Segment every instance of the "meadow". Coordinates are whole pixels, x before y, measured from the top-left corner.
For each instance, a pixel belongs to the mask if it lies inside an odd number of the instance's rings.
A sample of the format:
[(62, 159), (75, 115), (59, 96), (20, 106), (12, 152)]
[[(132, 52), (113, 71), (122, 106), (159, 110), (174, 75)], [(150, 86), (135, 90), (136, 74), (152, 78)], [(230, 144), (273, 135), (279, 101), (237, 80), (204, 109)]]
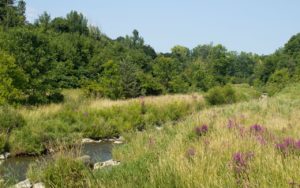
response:
[[(252, 91), (253, 95), (246, 97), (243, 92), (249, 93), (249, 87), (243, 86), (234, 86), (235, 90), (241, 100), (233, 104), (219, 105), (209, 105), (203, 98), (208, 94), (172, 95), (115, 101), (90, 99), (81, 104), (80, 111), (74, 114), (77, 123), (83, 121), (78, 115), (87, 112), (88, 114), (97, 113), (99, 117), (103, 118), (102, 109), (109, 114), (114, 113), (108, 119), (122, 117), (122, 124), (116, 128), (117, 133), (125, 138), (125, 144), (114, 147), (113, 152), (113, 158), (121, 162), (119, 166), (96, 170), (92, 170), (76, 159), (76, 153), (64, 148), (56, 153), (54, 160), (45, 164), (31, 167), (27, 174), (28, 178), (33, 182), (43, 182), (48, 187), (296, 187), (300, 185), (299, 173), (300, 155), (300, 115), (300, 84), (294, 84), (286, 88), (272, 97), (257, 98), (257, 92)], [(65, 104), (40, 107), (41, 111), (34, 109), (19, 109), (25, 118), (29, 127), (29, 122), (39, 118), (54, 117), (61, 113), (62, 109), (66, 110)], [(80, 138), (87, 136), (100, 138), (115, 135), (110, 132), (98, 133), (96, 129), (92, 129), (98, 134), (87, 132), (80, 133)], [(122, 115), (122, 109), (132, 113), (132, 117), (128, 119), (123, 119), (131, 114)], [(134, 109), (144, 118), (139, 121)], [(140, 122), (144, 122), (144, 129), (139, 129)], [(76, 94), (72, 97), (77, 101), (80, 95)], [(64, 138), (70, 135), (64, 134)], [(147, 110), (143, 111), (144, 105)], [(158, 125), (162, 129), (157, 129)], [(110, 121), (109, 126), (113, 125)]]
[(274, 97), (261, 100), (253, 100), (230, 105), (209, 108), (190, 116), (175, 125), (165, 123), (163, 131), (152, 130), (145, 133), (131, 135), (128, 145), (120, 147), (114, 150), (115, 158), (122, 161), (123, 165), (106, 171), (98, 171), (96, 175), (97, 183), (102, 187), (215, 187), (299, 187), (300, 183), (299, 175), (300, 155), (300, 132), (299, 113), (300, 100), (299, 96), (300, 84), (287, 88)]
[(196, 94), (186, 95), (170, 95), (159, 97), (149, 97), (127, 100), (110, 101), (112, 100), (86, 98), (80, 90), (65, 91), (66, 101), (62, 104), (53, 104), (35, 107), (21, 107), (14, 109), (8, 109), (2, 108), (2, 121), (11, 127), (10, 134), (2, 134), (2, 150), (10, 153), (13, 155), (39, 155), (45, 153), (49, 150), (55, 150), (55, 147), (60, 147), (61, 143), (68, 145), (74, 145), (81, 142), (82, 138), (100, 139), (118, 137), (124, 132), (137, 131), (142, 131), (148, 127), (155, 126), (160, 126), (166, 122), (171, 121), (175, 121), (191, 113), (204, 107), (204, 101), (202, 97)]
[[(260, 100), (256, 99), (229, 105), (210, 107), (194, 113), (175, 123), (166, 122), (162, 125), (163, 129), (159, 130), (154, 128), (141, 132), (131, 132), (124, 134), (127, 144), (116, 147), (113, 151), (114, 159), (121, 161), (121, 165), (111, 168), (91, 172), (66, 155), (61, 156), (51, 165), (31, 170), (28, 176), (37, 181), (43, 181), (50, 187), (70, 187), (74, 186), (105, 187), (294, 187), (299, 186), (300, 160), (299, 135), (300, 101), (299, 97), (300, 85), (299, 84), (287, 88), (273, 97)], [(71, 172), (58, 168), (67, 161), (70, 167), (77, 169)], [(67, 182), (60, 181), (58, 177), (70, 177)], [(56, 178), (50, 175), (56, 173)]]

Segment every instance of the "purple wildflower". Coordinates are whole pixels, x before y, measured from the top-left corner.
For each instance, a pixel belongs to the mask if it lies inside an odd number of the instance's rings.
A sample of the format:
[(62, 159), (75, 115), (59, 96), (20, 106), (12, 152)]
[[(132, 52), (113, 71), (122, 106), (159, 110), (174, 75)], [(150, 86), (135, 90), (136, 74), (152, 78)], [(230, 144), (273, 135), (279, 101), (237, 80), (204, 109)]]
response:
[(288, 147), (294, 147), (295, 145), (295, 140), (292, 138), (288, 138), (284, 139), (283, 143)]
[(235, 124), (233, 120), (229, 119), (228, 122), (227, 126), (229, 130), (230, 129), (233, 129), (235, 126)]
[(255, 124), (256, 125), (252, 125), (250, 128), (250, 131), (253, 133), (257, 133), (255, 134), (260, 133), (261, 133), (265, 130), (264, 129), (261, 125)]
[(262, 145), (265, 145), (266, 143), (266, 142), (265, 138), (261, 135), (260, 135), (256, 137), (257, 141)]
[(246, 164), (246, 162), (244, 154), (240, 152), (237, 152), (239, 153), (235, 153), (233, 156), (233, 159), (234, 163), (238, 166), (245, 166)]
[(276, 148), (285, 155), (287, 155), (287, 154), (295, 152), (297, 149), (298, 151), (298, 149), (300, 145), (300, 141), (296, 142), (293, 138), (286, 138), (281, 142), (276, 144)]
[(208, 126), (206, 125), (201, 125), (203, 126), (199, 126), (195, 127), (195, 132), (198, 136), (202, 136), (206, 134), (208, 131)]
[(247, 184), (249, 180), (248, 173), (248, 166), (249, 160), (250, 160), (254, 157), (254, 153), (253, 152), (241, 153), (243, 152), (238, 152), (234, 154), (233, 155), (232, 162), (234, 174), (238, 185), (243, 185)]
[(189, 158), (191, 158), (195, 156), (196, 154), (196, 150), (193, 148), (189, 148), (186, 153), (186, 156)]
[(237, 174), (241, 174), (245, 173), (248, 167), (248, 164), (249, 160), (253, 158), (254, 157), (254, 153), (253, 152), (249, 152), (245, 153), (238, 152), (234, 154), (233, 157), (234, 172)]
[(277, 143), (276, 146), (277, 149), (283, 152), (284, 151), (287, 149), (286, 145), (283, 143)]

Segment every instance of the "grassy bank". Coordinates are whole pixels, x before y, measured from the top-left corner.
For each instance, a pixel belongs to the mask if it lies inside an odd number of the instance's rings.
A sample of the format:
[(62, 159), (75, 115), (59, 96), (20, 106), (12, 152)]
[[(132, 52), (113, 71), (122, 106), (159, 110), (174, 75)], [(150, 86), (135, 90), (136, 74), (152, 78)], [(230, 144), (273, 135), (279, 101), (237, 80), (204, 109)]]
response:
[[(145, 134), (133, 137), (129, 145), (115, 150), (114, 157), (125, 162), (123, 166), (116, 168), (112, 171), (98, 172), (97, 177), (101, 185), (105, 187), (117, 187), (123, 185), (127, 187), (138, 185), (145, 187), (258, 187), (290, 187), (291, 183), (300, 184), (299, 173), (300, 157), (300, 148), (294, 149), (292, 138), (299, 144), (300, 126), (299, 120), (300, 108), (300, 101), (299, 97), (300, 85), (287, 89), (275, 97), (261, 101), (255, 101), (208, 109), (196, 114), (174, 126), (167, 125), (162, 132), (150, 131)], [(208, 131), (200, 135), (195, 127), (204, 125), (208, 125)], [(142, 176), (137, 175), (140, 170), (144, 172)], [(281, 143), (284, 148), (279, 148)]]
[(33, 107), (21, 107), (13, 112), (18, 113), (23, 117), (22, 122), (22, 126), (12, 128), (8, 137), (5, 130), (3, 136), (3, 142), (8, 139), (8, 146), (3, 144), (2, 149), (6, 149), (14, 155), (27, 154), (41, 154), (48, 148), (52, 148), (62, 143), (69, 144), (73, 144), (81, 140), (81, 138), (91, 138), (96, 139), (116, 137), (121, 134), (129, 132), (142, 131), (151, 127), (160, 126), (167, 122), (173, 122), (195, 111), (202, 109), (205, 105), (203, 98), (199, 94), (183, 95), (172, 95), (157, 97), (149, 97), (127, 100), (114, 101), (102, 99), (91, 99), (85, 98), (79, 90), (75, 91), (65, 91), (66, 101), (62, 104), (53, 104), (45, 106)]
[[(37, 155), (47, 152), (47, 149), (54, 149), (62, 143), (67, 144), (73, 144), (79, 141), (83, 138), (99, 139), (117, 137), (126, 133), (146, 130), (153, 127), (161, 126), (167, 122), (173, 123), (187, 116), (208, 106), (204, 99), (207, 94), (203, 94), (169, 95), (153, 97), (143, 97), (135, 99), (123, 100), (115, 100), (87, 98), (82, 90), (67, 90), (63, 92), (66, 102), (58, 104), (51, 104), (43, 106), (38, 106), (20, 107), (15, 109), (7, 108), (0, 108), (0, 153), (5, 151), (10, 152), (14, 155), (22, 155), (26, 154)], [(234, 95), (234, 101), (245, 101), (250, 100), (259, 96), (259, 92), (247, 85), (233, 85)], [(217, 94), (214, 98), (219, 97)], [(224, 100), (224, 95), (221, 99)]]
[[(162, 130), (150, 129), (143, 132), (127, 133), (127, 144), (114, 149), (114, 158), (121, 161), (121, 165), (114, 168), (94, 171), (91, 178), (89, 173), (83, 174), (77, 181), (83, 185), (99, 187), (284, 187), (299, 186), (300, 182), (299, 176), (300, 154), (299, 140), (300, 130), (299, 116), (300, 112), (300, 85), (295, 85), (284, 90), (274, 97), (261, 100), (253, 100), (236, 104), (209, 108), (194, 114), (185, 119), (174, 124), (170, 123), (165, 123)], [(44, 181), (48, 186), (55, 182), (49, 178), (49, 169), (54, 174), (68, 174), (61, 170), (48, 167), (40, 175), (38, 180)], [(63, 159), (60, 156), (54, 164), (59, 165)]]

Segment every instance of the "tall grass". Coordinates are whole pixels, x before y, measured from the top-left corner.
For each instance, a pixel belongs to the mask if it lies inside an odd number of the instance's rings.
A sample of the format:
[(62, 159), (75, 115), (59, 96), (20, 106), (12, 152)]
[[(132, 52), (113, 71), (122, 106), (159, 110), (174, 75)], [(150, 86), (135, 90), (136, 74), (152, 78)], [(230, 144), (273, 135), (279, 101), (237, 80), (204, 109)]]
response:
[(97, 99), (85, 98), (83, 94), (78, 90), (72, 91), (64, 91), (66, 101), (62, 104), (54, 104), (36, 107), (20, 107), (17, 111), (25, 118), (26, 125), (11, 132), (9, 140), (10, 151), (13, 155), (30, 154), (40, 154), (49, 149), (49, 145), (56, 145), (62, 142), (71, 144), (85, 137), (96, 139), (115, 137), (127, 132), (143, 131), (152, 127), (161, 125), (169, 121), (175, 121), (204, 107), (204, 100), (201, 96), (196, 94), (186, 95), (172, 95), (157, 97), (147, 97), (121, 101), (111, 101), (104, 99)]
[[(300, 95), (300, 85), (296, 85), (283, 91), (275, 97), (263, 100), (258, 100), (225, 106), (211, 108), (190, 116), (189, 118), (174, 125), (167, 123), (162, 131), (150, 130), (143, 133), (131, 135), (127, 145), (119, 147), (114, 150), (114, 157), (122, 161), (122, 165), (111, 170), (97, 171), (96, 176), (102, 187), (219, 187), (294, 187), (300, 185), (300, 151), (294, 152), (287, 147), (284, 153), (275, 146), (286, 138), (300, 139), (300, 123), (299, 119), (300, 109), (300, 98), (296, 97)], [(204, 124), (208, 125), (207, 133), (199, 136), (194, 128)]]

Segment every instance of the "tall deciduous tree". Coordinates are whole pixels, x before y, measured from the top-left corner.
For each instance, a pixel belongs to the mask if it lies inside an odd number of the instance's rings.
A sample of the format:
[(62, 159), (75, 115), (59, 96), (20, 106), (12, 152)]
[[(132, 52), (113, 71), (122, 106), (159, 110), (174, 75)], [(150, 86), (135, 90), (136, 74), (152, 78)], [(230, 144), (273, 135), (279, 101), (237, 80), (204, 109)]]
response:
[(79, 13), (76, 11), (71, 11), (66, 17), (68, 24), (70, 33), (71, 32), (77, 32), (81, 34), (88, 34), (88, 23), (87, 19), (82, 15), (84, 14)]

